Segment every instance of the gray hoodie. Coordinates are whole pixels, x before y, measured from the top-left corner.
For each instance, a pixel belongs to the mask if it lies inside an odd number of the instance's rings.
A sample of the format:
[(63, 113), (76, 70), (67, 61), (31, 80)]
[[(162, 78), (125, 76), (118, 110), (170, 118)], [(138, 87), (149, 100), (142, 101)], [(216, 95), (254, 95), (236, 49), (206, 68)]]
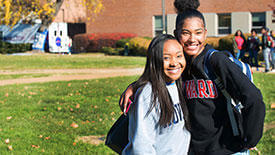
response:
[(147, 115), (147, 113), (150, 107), (152, 99), (152, 88), (150, 83), (147, 83), (138, 96), (136, 92), (134, 106), (132, 106), (129, 112), (129, 131), (128, 135), (129, 139), (129, 143), (128, 144), (123, 151), (122, 155), (129, 155), (138, 154), (143, 155), (148, 154), (153, 155), (155, 154), (160, 155), (164, 154), (165, 155), (173, 154), (174, 155), (182, 155), (187, 154), (189, 148), (190, 138), (190, 133), (185, 127), (182, 109), (179, 103), (179, 96), (177, 87), (175, 83), (166, 86), (171, 97), (173, 102), (175, 111), (173, 120), (169, 126), (164, 127), (160, 127), (158, 124), (160, 112), (158, 106), (154, 107), (152, 111)]

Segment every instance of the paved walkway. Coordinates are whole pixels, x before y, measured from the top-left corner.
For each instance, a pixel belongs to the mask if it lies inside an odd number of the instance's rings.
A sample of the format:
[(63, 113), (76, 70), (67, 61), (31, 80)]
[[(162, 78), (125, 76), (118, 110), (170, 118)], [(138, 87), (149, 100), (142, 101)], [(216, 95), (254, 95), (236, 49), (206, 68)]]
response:
[[(0, 76), (2, 75), (31, 74), (35, 75), (36, 74), (51, 74), (50, 76), (31, 78), (20, 78), (14, 79), (0, 80), (0, 86), (6, 85), (17, 84), (38, 83), (46, 82), (59, 81), (83, 80), (102, 78), (121, 76), (125, 76), (138, 75), (142, 74), (143, 70), (143, 68), (131, 68), (127, 69), (123, 68), (108, 68), (106, 69), (44, 69), (30, 70), (14, 71), (0, 70)], [(263, 67), (259, 68), (259, 71), (257, 71), (255, 67), (252, 68), (253, 72), (265, 72)], [(271, 71), (266, 74), (274, 74), (275, 70)]]
[[(256, 67), (252, 67), (252, 71), (255, 72), (265, 72), (265, 68), (263, 67), (259, 67), (259, 71), (256, 70)], [(274, 74), (275, 72), (275, 70), (273, 70), (267, 73), (268, 74)]]
[[(26, 74), (53, 74), (53, 75), (45, 77), (29, 78), (22, 78), (14, 79), (0, 80), (0, 86), (7, 85), (16, 84), (37, 83), (56, 81), (61, 81), (80, 80), (95, 79), (99, 78), (103, 78), (121, 76), (125, 76), (138, 75), (142, 74), (143, 70), (143, 68), (133, 68), (129, 69), (121, 68), (109, 68), (107, 69), (50, 69), (40, 70), (42, 69), (36, 70), (12, 71), (1, 71), (0, 69), (0, 75), (5, 75)], [(64, 74), (68, 74), (69, 75), (64, 75)]]

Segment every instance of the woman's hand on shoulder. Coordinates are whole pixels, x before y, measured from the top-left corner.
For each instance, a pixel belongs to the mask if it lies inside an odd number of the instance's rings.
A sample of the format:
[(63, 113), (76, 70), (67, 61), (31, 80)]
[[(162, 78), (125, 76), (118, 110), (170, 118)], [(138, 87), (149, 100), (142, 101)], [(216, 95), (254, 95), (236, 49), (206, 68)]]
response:
[(134, 95), (133, 92), (133, 87), (131, 83), (127, 88), (122, 94), (119, 101), (119, 105), (121, 110), (124, 114), (125, 115), (127, 114), (130, 104), (131, 106), (132, 101), (129, 99)]

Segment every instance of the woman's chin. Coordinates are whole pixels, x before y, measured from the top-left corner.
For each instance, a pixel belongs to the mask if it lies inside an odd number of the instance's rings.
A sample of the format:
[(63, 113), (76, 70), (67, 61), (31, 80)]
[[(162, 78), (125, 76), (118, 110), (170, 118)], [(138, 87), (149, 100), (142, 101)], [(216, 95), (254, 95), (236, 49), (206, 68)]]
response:
[(190, 56), (194, 56), (198, 54), (198, 50), (184, 50), (185, 53)]

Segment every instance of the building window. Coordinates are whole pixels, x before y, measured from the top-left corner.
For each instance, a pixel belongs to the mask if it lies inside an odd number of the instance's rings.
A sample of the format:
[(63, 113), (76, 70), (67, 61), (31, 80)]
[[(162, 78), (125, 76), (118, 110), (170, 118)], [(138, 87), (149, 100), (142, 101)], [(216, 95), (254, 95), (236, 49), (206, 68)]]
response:
[(218, 34), (221, 35), (231, 34), (231, 14), (229, 13), (224, 13), (222, 14), (218, 14)]
[(163, 33), (163, 31), (167, 31), (167, 15), (165, 18), (165, 28), (163, 28), (163, 21), (162, 16), (154, 16), (154, 22), (155, 20), (154, 27), (154, 33), (155, 31), (154, 36), (157, 36)]
[(264, 26), (266, 26), (266, 16), (265, 12), (260, 12), (256, 13), (251, 13), (252, 15), (252, 28), (257, 30), (255, 31), (258, 33), (262, 32), (261, 31), (261, 28)]

